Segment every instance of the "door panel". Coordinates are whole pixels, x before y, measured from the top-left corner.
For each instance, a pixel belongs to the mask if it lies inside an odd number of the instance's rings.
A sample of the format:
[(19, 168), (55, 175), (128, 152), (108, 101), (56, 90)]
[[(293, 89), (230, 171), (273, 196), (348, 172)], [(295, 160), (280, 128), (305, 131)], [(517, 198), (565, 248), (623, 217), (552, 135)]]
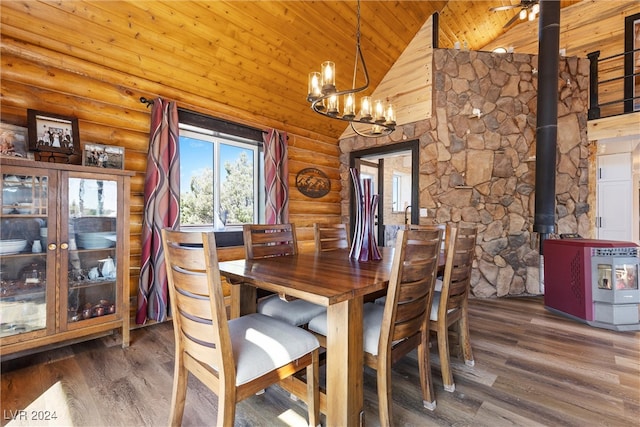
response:
[(598, 156), (597, 213), (597, 235), (598, 239), (627, 241), (632, 240), (632, 205), (631, 156), (630, 152)]

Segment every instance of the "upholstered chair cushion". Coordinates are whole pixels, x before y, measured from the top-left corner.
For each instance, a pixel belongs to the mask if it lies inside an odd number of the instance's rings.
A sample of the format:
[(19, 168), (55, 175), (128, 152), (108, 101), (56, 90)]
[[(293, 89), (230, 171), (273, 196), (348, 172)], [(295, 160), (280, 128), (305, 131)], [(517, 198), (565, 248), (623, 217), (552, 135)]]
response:
[[(364, 343), (363, 347), (364, 351), (376, 355), (378, 354), (378, 345), (382, 320), (384, 309), (383, 305), (371, 303), (366, 303), (363, 307), (363, 329)], [(327, 336), (327, 315), (325, 311), (311, 320), (308, 325), (309, 330), (324, 336)]]
[(257, 308), (258, 313), (278, 319), (294, 326), (299, 326), (306, 325), (313, 318), (322, 313), (326, 313), (326, 307), (315, 304), (301, 299), (297, 299), (289, 301), (281, 300), (278, 295), (272, 295), (259, 301)]
[(250, 381), (268, 372), (287, 364), (319, 347), (319, 343), (316, 337), (301, 328), (290, 326), (270, 317), (259, 314), (250, 314), (229, 321), (228, 323), (236, 367), (236, 385), (240, 385)]
[[(441, 279), (436, 279), (435, 287), (433, 297), (431, 308), (430, 317), (430, 321), (438, 321), (438, 311), (441, 298), (441, 294), (443, 283)], [(453, 308), (447, 311), (452, 313)]]

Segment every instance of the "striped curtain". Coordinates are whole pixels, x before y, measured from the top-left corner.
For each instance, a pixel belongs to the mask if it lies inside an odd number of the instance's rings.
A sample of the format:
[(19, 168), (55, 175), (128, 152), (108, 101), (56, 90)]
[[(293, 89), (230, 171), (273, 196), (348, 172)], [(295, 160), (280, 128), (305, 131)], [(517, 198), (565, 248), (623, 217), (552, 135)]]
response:
[(161, 237), (161, 229), (166, 227), (176, 229), (179, 225), (179, 205), (180, 183), (178, 114), (176, 102), (168, 102), (159, 98), (154, 101), (151, 116), (150, 140), (145, 181), (145, 200), (142, 230), (142, 246), (141, 267), (138, 292), (138, 304), (136, 316), (136, 324), (143, 324), (148, 320), (165, 321), (169, 313), (168, 288)]
[(265, 219), (267, 224), (284, 224), (289, 222), (288, 205), (288, 196), (289, 192), (288, 183), (288, 171), (287, 136), (285, 132), (281, 133), (274, 129), (270, 129), (264, 136), (264, 152), (265, 184), (266, 190), (265, 199)]

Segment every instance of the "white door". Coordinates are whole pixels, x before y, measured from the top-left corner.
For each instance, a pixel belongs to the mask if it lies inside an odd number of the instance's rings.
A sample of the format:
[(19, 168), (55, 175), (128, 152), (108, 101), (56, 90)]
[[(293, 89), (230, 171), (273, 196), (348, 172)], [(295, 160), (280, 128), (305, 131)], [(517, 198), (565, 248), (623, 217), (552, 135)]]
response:
[(632, 170), (631, 163), (631, 153), (621, 153), (617, 154), (603, 155), (598, 157), (597, 212), (596, 226), (598, 239), (611, 240), (633, 241), (632, 230), (632, 185), (631, 174)]

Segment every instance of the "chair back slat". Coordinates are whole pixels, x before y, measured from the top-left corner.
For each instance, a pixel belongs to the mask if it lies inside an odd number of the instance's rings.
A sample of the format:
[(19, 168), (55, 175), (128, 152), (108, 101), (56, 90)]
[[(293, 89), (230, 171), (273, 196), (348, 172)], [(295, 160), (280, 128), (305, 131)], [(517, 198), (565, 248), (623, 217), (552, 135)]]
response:
[[(204, 261), (201, 256), (197, 256), (202, 252), (202, 247), (180, 246), (174, 245), (176, 246), (169, 246), (174, 266), (181, 268), (187, 271), (195, 271), (202, 272), (204, 276), (205, 268)], [(206, 282), (206, 276), (204, 281)]]
[(443, 228), (432, 226), (423, 226), (418, 229), (400, 230), (397, 239), (382, 323), (379, 347), (379, 355), (390, 342), (401, 340), (422, 332), (428, 328), (428, 308), (431, 303), (436, 276), (440, 249), (443, 237)]
[(349, 235), (345, 224), (340, 223), (334, 224), (330, 224), (314, 223), (314, 236), (316, 251), (317, 252), (329, 251), (339, 249), (346, 249), (350, 248)]
[(420, 334), (424, 323), (422, 316), (414, 316), (407, 321), (403, 322), (398, 322), (394, 325), (393, 332), (392, 340), (397, 341), (409, 338), (414, 335)]
[(277, 224), (273, 225), (257, 224), (247, 224), (243, 226), (243, 234), (246, 259), (254, 259), (278, 256), (294, 255), (298, 253), (297, 242), (294, 224)]
[[(176, 289), (184, 293), (198, 295), (208, 298), (209, 294), (209, 291), (206, 273), (200, 270), (187, 270), (175, 264), (172, 265), (173, 275), (176, 279)], [(170, 247), (169, 249), (170, 253), (172, 250)]]
[(176, 298), (180, 313), (184, 313), (185, 316), (190, 316), (206, 322), (210, 325), (212, 324), (212, 314), (210, 301), (208, 299), (199, 299), (194, 296), (196, 295), (187, 295), (179, 291), (177, 291), (174, 296)]
[(184, 346), (184, 351), (189, 354), (194, 358), (200, 361), (209, 361), (206, 363), (217, 369), (218, 364), (214, 361), (218, 359), (215, 343), (211, 342), (211, 334), (210, 330), (212, 326), (211, 323), (207, 324), (200, 323), (187, 317), (181, 317), (181, 331), (183, 335), (182, 345)]

